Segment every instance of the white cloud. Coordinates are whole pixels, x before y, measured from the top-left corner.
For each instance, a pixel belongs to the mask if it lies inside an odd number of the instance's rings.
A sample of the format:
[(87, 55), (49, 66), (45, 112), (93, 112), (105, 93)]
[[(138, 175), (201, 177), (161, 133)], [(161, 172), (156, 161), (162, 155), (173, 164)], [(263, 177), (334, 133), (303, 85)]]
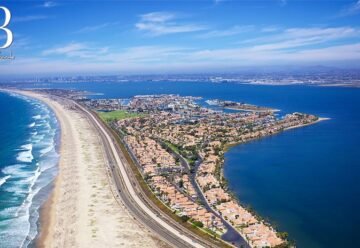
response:
[(43, 51), (42, 55), (51, 55), (55, 54), (60, 55), (67, 55), (72, 53), (73, 52), (81, 51), (82, 50), (86, 48), (86, 47), (84, 44), (80, 43), (71, 43), (62, 47), (54, 48)]
[(279, 31), (279, 27), (275, 26), (269, 26), (261, 28), (261, 32), (268, 33)]
[(183, 33), (194, 32), (204, 30), (207, 28), (201, 25), (185, 23), (180, 23), (177, 21), (177, 17), (174, 13), (166, 12), (151, 12), (153, 13), (148, 13), (140, 16), (140, 20), (134, 25), (138, 30), (143, 31), (153, 36), (166, 35), (166, 34)]
[(215, 30), (207, 32), (203, 34), (198, 35), (198, 37), (203, 38), (207, 38), (222, 37), (231, 36), (251, 31), (255, 28), (253, 27), (255, 26), (249, 25), (245, 26), (234, 26), (230, 28), (222, 30)]
[(138, 46), (136, 47), (130, 47), (123, 50), (117, 53), (112, 54), (107, 58), (111, 58), (115, 61), (120, 61), (126, 63), (165, 63), (163, 62), (170, 63), (175, 61), (179, 58), (183, 57), (183, 55), (188, 53), (192, 50), (186, 48), (170, 46), (169, 47), (153, 46)]
[(355, 37), (360, 37), (360, 29), (351, 27), (335, 27), (331, 28), (292, 28), (286, 29), (278, 33), (270, 35), (260, 37), (253, 39), (243, 41), (238, 44), (252, 45), (258, 49), (264, 49), (268, 50), (275, 49), (280, 49), (293, 48), (312, 45), (319, 44), (326, 44), (326, 42), (341, 40), (350, 38)]
[(117, 22), (106, 22), (108, 23), (104, 23), (90, 26), (86, 26), (74, 32), (75, 33), (87, 33), (97, 31), (108, 27), (119, 23)]
[(45, 8), (50, 8), (58, 6), (58, 3), (51, 1), (45, 1), (43, 5), (41, 6)]
[(301, 28), (287, 29), (284, 34), (285, 40), (280, 41), (273, 43), (257, 46), (257, 48), (268, 49), (279, 49), (294, 48), (298, 47), (318, 44), (325, 43), (331, 41), (358, 36), (360, 35), (360, 30), (358, 29), (347, 27), (339, 27), (337, 28)]
[(81, 43), (73, 42), (66, 45), (54, 48), (48, 49), (43, 51), (42, 54), (44, 56), (56, 55), (68, 57), (76, 57), (84, 59), (95, 59), (99, 56), (101, 56), (107, 53), (108, 49), (107, 47), (91, 47), (84, 43)]
[(174, 47), (144, 46), (140, 47), (130, 47), (116, 53), (113, 53), (109, 51), (103, 52), (103, 56), (96, 56), (91, 59), (84, 60), (80, 63), (72, 57), (78, 51), (88, 50), (89, 48), (84, 45), (73, 43), (73, 44), (55, 49), (45, 53), (52, 54), (72, 54), (72, 56), (53, 59), (48, 57), (21, 58), (20, 56), (10, 63), (0, 65), (0, 71), (1, 75), (19, 75), (19, 71), (23, 74), (43, 75), (46, 74), (90, 74), (113, 73), (156, 73), (179, 72), (202, 72), (214, 69), (218, 70), (245, 66), (282, 65), (290, 63), (294, 65), (309, 65), (313, 64), (334, 65), (345, 62), (350, 63), (358, 63), (360, 60), (360, 43), (347, 45), (331, 46), (314, 49), (304, 49), (294, 52), (279, 50), (255, 50), (250, 47), (246, 48), (219, 49), (205, 50), (197, 50)]
[(339, 15), (341, 16), (345, 16), (354, 15), (360, 13), (360, 0), (358, 0), (358, 1), (346, 7), (341, 11)]
[[(360, 37), (360, 29), (355, 27), (329, 27), (327, 28), (288, 28), (276, 33), (264, 33), (259, 29), (258, 33), (264, 36), (250, 42), (242, 43), (234, 47), (208, 49), (196, 48), (190, 46), (186, 47), (163, 45), (145, 45), (121, 48), (117, 47), (104, 47), (93, 43), (73, 42), (43, 50), (33, 63), (20, 59), (12, 62), (7, 67), (2, 64), (0, 73), (23, 72), (43, 73), (74, 72), (80, 73), (131, 72), (135, 73), (177, 71), (178, 72), (203, 71), (219, 69), (234, 68), (238, 66), (269, 65), (282, 65), (286, 64), (299, 65), (309, 65), (313, 64), (334, 65), (346, 62), (346, 63), (359, 64), (360, 60), (360, 40), (355, 38)], [(148, 16), (146, 18), (162, 23), (164, 19), (169, 20), (170, 17)], [(210, 33), (214, 35), (229, 35), (230, 31), (224, 29), (224, 33)], [(21, 58), (21, 53), (16, 55)]]
[(55, 55), (65, 58), (79, 59), (82, 61), (87, 61), (89, 58), (92, 61), (106, 61), (114, 63), (154, 63), (174, 60), (190, 50), (185, 48), (180, 47), (152, 46), (137, 46), (125, 48), (120, 50), (112, 49), (105, 47), (89, 46), (88, 44), (74, 42), (61, 46), (45, 50), (42, 53), (43, 57)]
[(313, 49), (304, 49), (296, 51), (276, 50), (259, 50), (251, 48), (218, 49), (210, 50), (205, 50), (194, 52), (188, 59), (191, 61), (211, 61), (215, 64), (238, 65), (257, 65), (255, 64), (269, 65), (269, 63), (282, 64), (295, 63), (293, 64), (306, 63), (326, 63), (324, 64), (346, 61), (360, 61), (360, 43), (337, 46), (331, 46), (323, 48)]
[(21, 22), (25, 22), (41, 20), (47, 19), (50, 17), (43, 15), (27, 15), (29, 16), (16, 17), (12, 18), (12, 22), (17, 23)]
[(196, 49), (180, 47), (142, 46), (130, 47), (115, 52), (110, 49), (94, 48), (91, 49), (86, 45), (82, 43), (72, 43), (65, 46), (47, 50), (42, 53), (43, 56), (56, 55), (65, 55), (62, 57), (66, 62), (70, 57), (73, 62), (73, 58), (81, 59), (86, 63), (90, 62), (102, 64), (106, 62), (115, 65), (122, 65), (124, 69), (128, 66), (141, 66), (145, 68), (160, 65), (166, 67), (171, 65), (175, 66), (179, 64), (191, 64), (195, 66), (203, 64), (220, 65), (254, 65), (258, 63), (266, 64), (274, 62), (280, 63), (302, 63), (321, 62), (330, 63), (339, 61), (354, 60), (360, 61), (360, 43), (334, 46), (329, 46), (321, 48), (306, 48), (295, 51), (290, 51), (281, 48), (293, 47), (291, 45), (282, 44), (277, 47), (267, 46), (252, 46), (239, 48), (217, 49)]
[(140, 16), (142, 22), (157, 22), (162, 23), (171, 20), (176, 18), (174, 17), (176, 17), (174, 13), (166, 12), (153, 12), (145, 14), (144, 14)]
[(328, 61), (351, 61), (360, 60), (360, 43), (353, 44), (335, 46), (331, 46), (323, 48), (302, 50), (291, 54), (284, 53), (283, 55), (285, 59), (288, 59), (299, 62), (316, 61), (314, 62), (321, 61), (321, 62)]
[(350, 36), (359, 34), (359, 29), (350, 27), (337, 27), (333, 28), (294, 28), (286, 29), (285, 31), (285, 35), (287, 35), (291, 37), (320, 37), (337, 38), (349, 37)]

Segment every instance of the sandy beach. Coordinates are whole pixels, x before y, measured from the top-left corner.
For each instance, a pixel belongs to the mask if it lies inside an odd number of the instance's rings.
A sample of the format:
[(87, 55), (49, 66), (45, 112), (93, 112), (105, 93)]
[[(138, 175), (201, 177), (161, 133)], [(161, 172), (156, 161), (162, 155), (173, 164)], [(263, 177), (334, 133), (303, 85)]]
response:
[(41, 100), (53, 109), (59, 121), (61, 129), (61, 138), (59, 172), (54, 185), (54, 189), (48, 201), (43, 207), (41, 213), (40, 237), (37, 241), (37, 247), (145, 247), (161, 247), (166, 245), (145, 228), (132, 217), (121, 203), (117, 201), (113, 195), (112, 186), (107, 175), (103, 146), (97, 133), (83, 114), (75, 110), (69, 102), (58, 102), (45, 96), (30, 92), (20, 93)]

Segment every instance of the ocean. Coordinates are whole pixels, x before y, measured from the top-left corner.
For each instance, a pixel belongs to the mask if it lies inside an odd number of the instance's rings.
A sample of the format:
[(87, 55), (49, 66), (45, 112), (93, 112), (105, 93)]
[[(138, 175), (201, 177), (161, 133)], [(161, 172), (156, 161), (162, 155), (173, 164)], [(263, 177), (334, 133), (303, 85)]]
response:
[(9, 94), (0, 92), (0, 113), (1, 117), (0, 126), (0, 237), (0, 247), (8, 248), (17, 247), (32, 247), (39, 230), (39, 210), (41, 206), (48, 197), (52, 187), (52, 182), (56, 175), (57, 171), (58, 155), (57, 151), (59, 130), (56, 118), (49, 108), (39, 101), (18, 95), (14, 94)]
[(333, 247), (360, 247), (359, 233), (360, 209), (360, 159), (358, 152), (360, 145), (360, 89), (352, 88), (301, 86), (271, 86), (228, 83), (224, 84), (193, 82), (149, 82), (95, 83), (85, 83), (27, 84), (22, 87), (43, 88), (60, 88), (84, 90), (99, 94), (89, 95), (93, 98), (126, 98), (142, 94), (178, 94), (204, 97), (200, 102), (205, 105), (205, 100), (213, 98), (245, 102), (280, 109), (279, 116), (292, 112), (304, 112), (332, 119), (309, 126), (291, 130), (269, 137), (236, 146), (229, 150), (225, 156), (224, 172), (230, 187), (243, 204), (251, 207), (263, 217), (275, 225), (279, 230), (288, 232), (290, 239), (295, 241), (298, 247), (310, 248)]

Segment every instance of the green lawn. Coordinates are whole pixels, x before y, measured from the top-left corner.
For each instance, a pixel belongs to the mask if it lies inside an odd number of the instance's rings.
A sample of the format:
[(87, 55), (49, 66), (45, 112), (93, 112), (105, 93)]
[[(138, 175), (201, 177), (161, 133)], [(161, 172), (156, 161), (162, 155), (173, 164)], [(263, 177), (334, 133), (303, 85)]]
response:
[(102, 120), (106, 122), (114, 121), (123, 119), (132, 118), (136, 117), (143, 116), (142, 114), (132, 113), (130, 113), (124, 110), (118, 110), (114, 111), (108, 112), (103, 112), (99, 111), (97, 112)]
[(169, 142), (165, 141), (164, 143), (172, 150), (177, 153), (180, 154), (180, 152), (178, 148), (178, 147), (173, 144)]

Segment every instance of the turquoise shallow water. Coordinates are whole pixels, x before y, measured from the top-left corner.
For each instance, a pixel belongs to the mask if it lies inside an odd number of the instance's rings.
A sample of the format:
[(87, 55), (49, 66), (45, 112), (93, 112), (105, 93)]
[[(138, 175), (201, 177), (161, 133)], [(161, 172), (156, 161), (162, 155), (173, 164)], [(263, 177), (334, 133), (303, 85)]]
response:
[(256, 211), (276, 225), (282, 231), (287, 231), (292, 239), (296, 241), (298, 247), (360, 247), (360, 242), (357, 237), (360, 230), (360, 197), (360, 157), (358, 153), (360, 146), (360, 89), (299, 86), (261, 86), (234, 84), (221, 84), (190, 82), (175, 82), (101, 83), (90, 83), (37, 85), (37, 87), (67, 88), (85, 90), (104, 94), (91, 96), (98, 98), (125, 98), (140, 94), (152, 94), (171, 93), (204, 97), (204, 100), (211, 98), (240, 101), (282, 109), (280, 115), (296, 111), (314, 114), (332, 119), (314, 125), (290, 131), (232, 148), (225, 156), (225, 173), (231, 187), (242, 202), (253, 207)]
[(0, 236), (0, 247), (8, 248), (15, 247), (24, 247), (33, 246), (33, 242), (38, 232), (39, 209), (41, 205), (48, 196), (48, 194), (51, 189), (51, 183), (55, 176), (57, 171), (56, 167), (58, 159), (58, 155), (56, 151), (58, 132), (58, 125), (55, 117), (48, 107), (38, 101), (27, 98), (17, 95), (11, 95), (0, 92), (0, 113), (1, 117), (0, 126)]

